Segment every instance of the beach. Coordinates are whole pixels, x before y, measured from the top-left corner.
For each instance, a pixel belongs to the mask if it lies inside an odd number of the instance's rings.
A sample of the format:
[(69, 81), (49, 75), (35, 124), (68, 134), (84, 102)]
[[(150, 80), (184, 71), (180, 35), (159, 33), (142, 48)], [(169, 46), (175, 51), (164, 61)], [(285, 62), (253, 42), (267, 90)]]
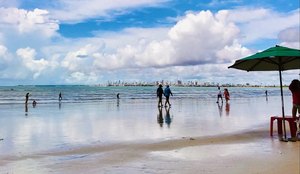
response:
[[(278, 138), (275, 124), (273, 138), (269, 134), (269, 123), (271, 115), (281, 115), (281, 104), (279, 95), (269, 96), (267, 101), (264, 95), (253, 97), (232, 97), (229, 104), (217, 104), (214, 96), (205, 98), (194, 95), (194, 97), (177, 97), (175, 88), (174, 97), (170, 99), (172, 107), (158, 109), (156, 97), (140, 98), (127, 97), (121, 92), (120, 99), (112, 98), (89, 102), (56, 102), (45, 102), (40, 98), (36, 107), (28, 105), (27, 113), (24, 105), (18, 102), (0, 105), (0, 138), (4, 138), (0, 142), (0, 173), (20, 173), (24, 174), (45, 173), (178, 173), (229, 173), (255, 173), (278, 174), (285, 173), (300, 174), (300, 142), (280, 142)], [(285, 108), (287, 115), (290, 115), (291, 107), (291, 95), (285, 95)], [(249, 89), (242, 91), (246, 94)], [(229, 89), (230, 93), (235, 89)], [(289, 138), (289, 131), (286, 132)], [(253, 93), (254, 89), (248, 93)]]

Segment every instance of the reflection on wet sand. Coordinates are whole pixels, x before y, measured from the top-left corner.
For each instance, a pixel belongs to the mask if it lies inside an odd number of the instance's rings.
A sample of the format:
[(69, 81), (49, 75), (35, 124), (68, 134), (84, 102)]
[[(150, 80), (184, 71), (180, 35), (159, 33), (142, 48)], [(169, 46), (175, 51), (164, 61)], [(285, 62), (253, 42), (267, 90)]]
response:
[[(226, 102), (225, 107), (225, 112), (226, 116), (229, 116), (230, 114), (230, 103), (228, 102)], [(223, 116), (223, 103), (218, 103), (218, 109), (220, 118), (221, 117)]]
[(171, 121), (170, 111), (170, 107), (165, 107), (166, 114), (165, 117), (165, 122), (168, 126), (169, 128), (171, 123), (172, 119)]
[(163, 115), (162, 111), (162, 107), (158, 107), (157, 122), (160, 126), (160, 128), (161, 126), (162, 128), (165, 121), (165, 125), (166, 123), (169, 129), (172, 121), (172, 119), (170, 113), (170, 107), (165, 107), (165, 118)]
[(117, 101), (117, 107), (121, 106), (120, 105), (120, 100), (118, 96)]
[(222, 117), (222, 114), (223, 110), (222, 112), (223, 106), (223, 102), (221, 103), (219, 102), (217, 103), (219, 112), (219, 116)]
[(161, 126), (159, 127), (163, 127), (163, 120), (164, 122), (162, 111), (162, 107), (158, 107), (158, 112), (157, 119), (157, 123)]
[(28, 106), (29, 105), (25, 104), (25, 116), (28, 116)]
[(230, 105), (228, 101), (225, 106), (226, 116), (229, 116), (230, 112)]

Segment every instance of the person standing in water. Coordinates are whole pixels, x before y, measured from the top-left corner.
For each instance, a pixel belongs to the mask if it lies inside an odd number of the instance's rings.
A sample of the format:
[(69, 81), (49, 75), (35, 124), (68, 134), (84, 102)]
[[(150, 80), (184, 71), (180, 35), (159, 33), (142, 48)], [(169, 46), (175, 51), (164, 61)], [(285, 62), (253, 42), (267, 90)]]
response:
[(60, 91), (59, 96), (59, 101), (63, 100), (62, 99), (62, 95)]
[(25, 104), (27, 105), (28, 104), (29, 96), (31, 94), (27, 93), (26, 92), (25, 99)]
[(33, 100), (32, 104), (33, 106), (33, 108), (35, 108), (37, 103), (36, 100)]
[(164, 90), (164, 96), (166, 97), (165, 106), (166, 107), (167, 107), (167, 103), (170, 107), (171, 105), (169, 101), (169, 99), (170, 95), (174, 96), (173, 95), (170, 88), (169, 89), (169, 85), (168, 84)]
[(220, 87), (218, 85), (218, 89), (217, 102), (215, 103), (219, 103), (219, 98), (221, 98), (223, 104), (223, 102), (222, 93)]
[(162, 102), (162, 98), (163, 92), (162, 86), (160, 83), (159, 86), (157, 89), (158, 104), (158, 107), (162, 107), (163, 106)]
[(224, 95), (226, 102), (227, 104), (230, 99), (230, 95), (229, 92), (227, 88), (225, 88), (224, 91)]

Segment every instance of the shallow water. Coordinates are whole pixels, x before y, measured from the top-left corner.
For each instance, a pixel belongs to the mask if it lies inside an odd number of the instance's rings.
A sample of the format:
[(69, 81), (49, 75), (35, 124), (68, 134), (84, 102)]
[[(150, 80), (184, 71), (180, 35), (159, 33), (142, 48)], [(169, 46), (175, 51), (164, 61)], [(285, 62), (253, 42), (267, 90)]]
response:
[[(118, 86), (114, 87), (112, 86), (108, 87), (96, 86), (82, 86), (78, 85), (72, 86), (56, 86), (50, 85), (48, 86), (0, 86), (0, 104), (17, 104), (24, 103), (26, 92), (30, 93), (29, 102), (30, 104), (34, 99), (39, 103), (47, 104), (56, 103), (58, 102), (58, 96), (61, 91), (64, 103), (97, 103), (100, 101), (114, 101), (116, 98), (116, 96), (119, 92), (121, 99), (156, 99), (156, 86)], [(174, 95), (173, 98), (176, 99), (203, 99), (201, 100), (214, 99), (218, 91), (216, 87), (171, 87), (172, 91)], [(280, 90), (278, 87), (268, 88), (244, 88), (234, 87), (232, 88), (228, 88), (232, 98), (249, 98), (264, 97), (267, 89), (269, 96), (280, 96)], [(286, 88), (284, 88), (284, 95), (287, 96), (291, 95), (290, 91)]]
[[(0, 105), (0, 138), (5, 139), (0, 142), (0, 155), (22, 155), (42, 151), (50, 151), (63, 150), (75, 147), (88, 145), (107, 144), (123, 142), (149, 141), (188, 137), (196, 137), (221, 134), (247, 130), (254, 128), (260, 125), (268, 123), (271, 115), (280, 115), (281, 111), (281, 104), (279, 96), (270, 96), (267, 101), (265, 97), (232, 98), (229, 104), (218, 105), (215, 98), (208, 98), (204, 99), (196, 98), (171, 98), (172, 107), (157, 109), (157, 99), (127, 99), (125, 98), (83, 103), (56, 103), (38, 104), (35, 108), (31, 105), (28, 105), (27, 112), (24, 104), (4, 104)], [(291, 108), (291, 96), (285, 96), (285, 106), (286, 114), (289, 115)]]

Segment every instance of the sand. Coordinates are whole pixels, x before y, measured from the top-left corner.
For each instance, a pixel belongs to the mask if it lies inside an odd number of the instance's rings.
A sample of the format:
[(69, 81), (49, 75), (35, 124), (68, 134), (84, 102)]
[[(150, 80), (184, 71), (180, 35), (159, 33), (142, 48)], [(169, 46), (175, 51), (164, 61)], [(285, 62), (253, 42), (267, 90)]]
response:
[[(59, 110), (54, 110), (54, 106), (39, 106), (26, 116), (20, 117), (17, 112), (7, 109), (6, 113), (11, 113), (12, 117), (2, 117), (1, 123), (5, 120), (8, 124), (3, 124), (0, 129), (2, 133), (0, 144), (0, 173), (26, 174), (55, 173), (128, 173), (132, 174), (147, 173), (167, 174), (172, 173), (234, 174), (280, 174), (284, 173), (293, 174), (300, 174), (300, 142), (280, 142), (274, 129), (274, 137), (269, 137), (269, 117), (264, 115), (272, 115), (280, 111), (273, 108), (278, 106), (277, 99), (266, 103), (263, 99), (242, 100), (231, 101), (230, 112), (224, 104), (220, 111), (214, 102), (206, 101), (202, 102), (196, 101), (174, 101), (170, 112), (172, 120), (171, 125), (165, 122), (166, 111), (162, 110), (164, 121), (162, 125), (157, 121), (158, 111), (154, 104), (138, 102), (123, 102), (117, 108), (114, 103), (104, 104), (88, 104), (83, 107), (71, 105), (65, 105)], [(203, 110), (208, 114), (202, 116)], [(13, 106), (12, 110), (17, 110)]]
[[(236, 134), (226, 134), (218, 136), (198, 137), (183, 137), (180, 139), (169, 140), (157, 142), (137, 143), (123, 143), (111, 145), (104, 145), (88, 146), (61, 151), (24, 155), (8, 156), (0, 159), (1, 169), (1, 173), (102, 173), (205, 173), (220, 173), (237, 174), (241, 173), (248, 174), (256, 173), (269, 174), (280, 174), (284, 173), (295, 174), (299, 174), (300, 168), (300, 142), (281, 142), (277, 139), (268, 137), (268, 130), (261, 128), (244, 132), (240, 132)], [(28, 166), (23, 164), (31, 164)]]

